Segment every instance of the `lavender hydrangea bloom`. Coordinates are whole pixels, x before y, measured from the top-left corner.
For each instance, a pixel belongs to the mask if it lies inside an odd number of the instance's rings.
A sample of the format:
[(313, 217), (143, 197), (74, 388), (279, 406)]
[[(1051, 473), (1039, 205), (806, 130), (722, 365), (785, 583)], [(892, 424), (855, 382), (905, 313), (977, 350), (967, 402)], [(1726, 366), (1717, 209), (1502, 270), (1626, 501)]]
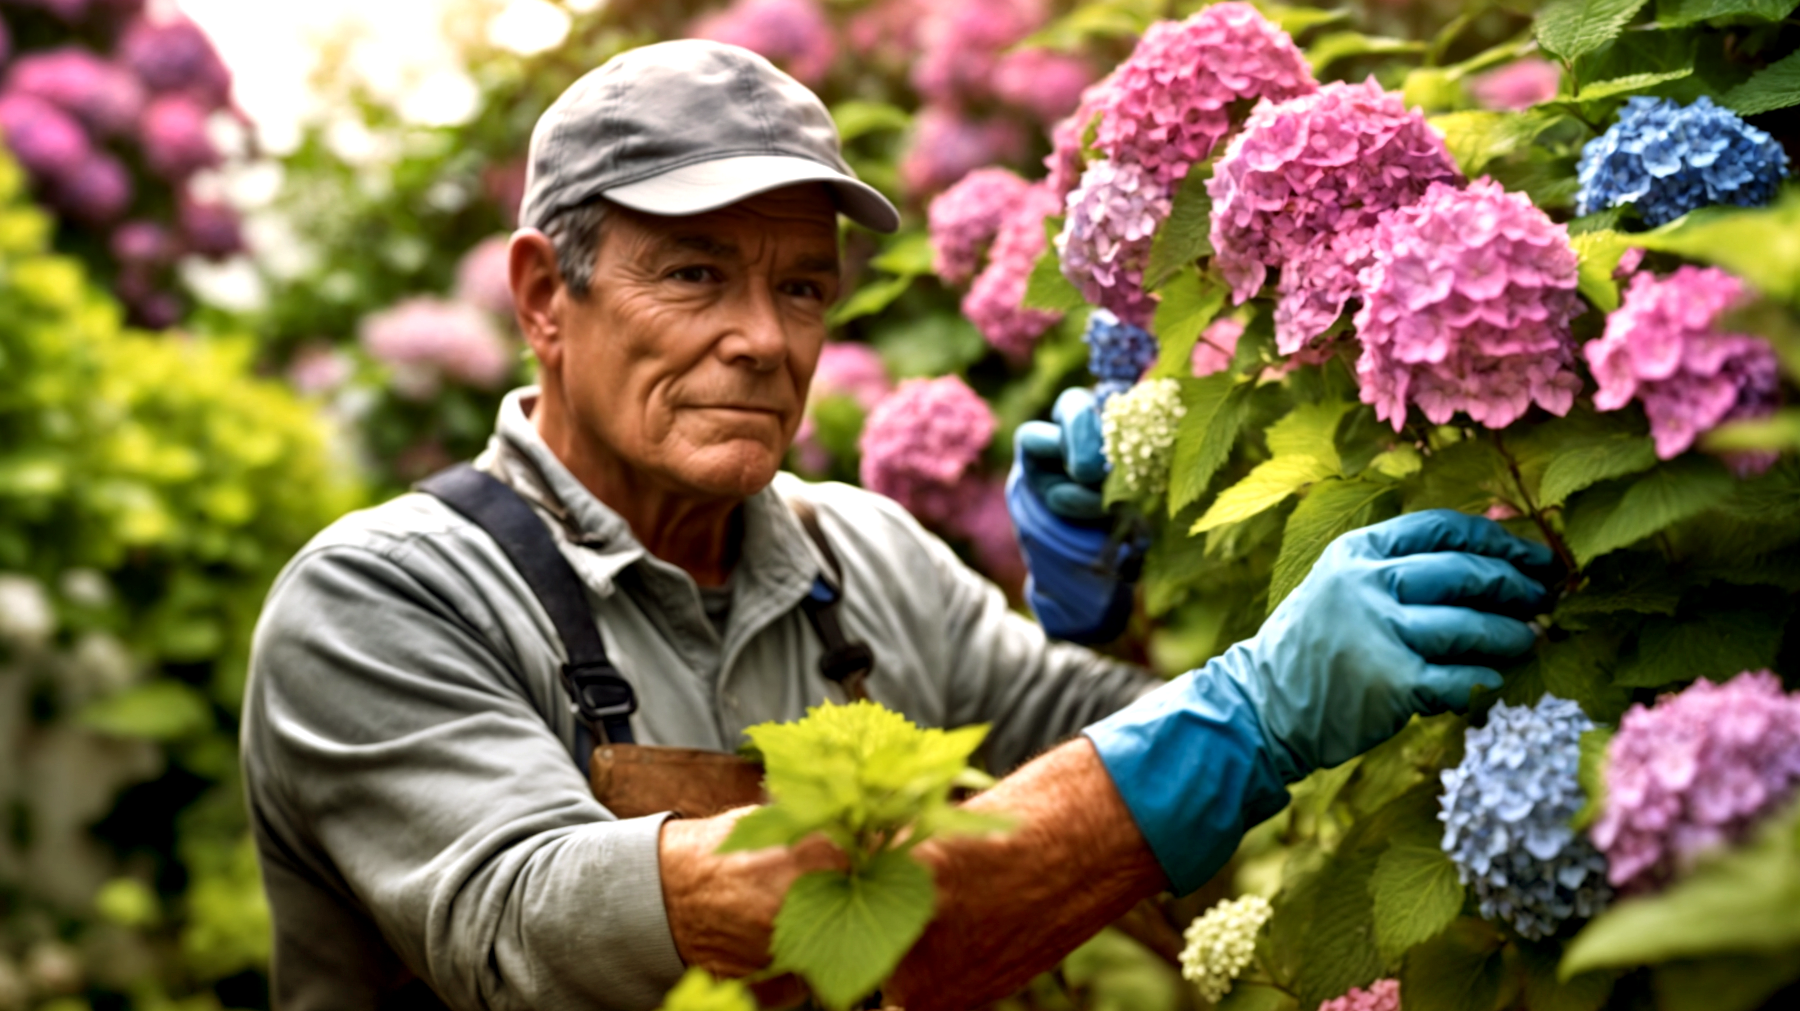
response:
[(30, 95), (10, 93), (0, 96), (0, 132), (4, 133), (6, 145), (25, 169), (38, 179), (55, 178), (74, 172), (91, 159), (93, 151), (91, 142), (79, 123), (54, 105)]
[(364, 319), (359, 340), (371, 356), (391, 367), (394, 392), (409, 400), (426, 400), (436, 395), (445, 376), (487, 390), (498, 386), (511, 374), (513, 362), (512, 350), (490, 316), (473, 306), (419, 295)]
[(202, 169), (217, 165), (222, 158), (207, 129), (208, 109), (186, 95), (170, 95), (153, 100), (144, 113), (140, 127), (144, 156), (151, 169), (166, 179), (179, 181)]
[(698, 19), (690, 28), (690, 36), (740, 46), (762, 55), (808, 86), (817, 86), (830, 71), (837, 54), (836, 36), (818, 0), (737, 0), (725, 9)]
[(1185, 176), (1190, 165), (1206, 159), (1230, 128), (1230, 105), (1243, 99), (1268, 98), (1279, 101), (1316, 90), (1307, 61), (1289, 37), (1246, 2), (1212, 4), (1182, 22), (1160, 21), (1147, 28), (1130, 57), (1115, 70), (1099, 104), (1101, 119), (1094, 145), (1116, 163), (1139, 166), (1164, 188)]
[(1579, 190), (1578, 213), (1587, 214), (1630, 203), (1648, 225), (1660, 225), (1700, 207), (1718, 204), (1757, 206), (1767, 203), (1790, 168), (1786, 152), (1768, 133), (1745, 123), (1740, 117), (1703, 96), (1685, 108), (1669, 98), (1630, 97), (1616, 124), (1584, 146), (1578, 165)]
[(1392, 978), (1385, 978), (1373, 982), (1366, 988), (1353, 988), (1343, 995), (1321, 1003), (1317, 1011), (1400, 1011), (1401, 1004), (1399, 980)]
[(61, 210), (76, 220), (91, 226), (103, 226), (114, 222), (129, 208), (135, 194), (132, 178), (122, 162), (106, 152), (98, 151), (72, 173), (55, 180), (51, 188), (52, 202)]
[(1016, 360), (1028, 356), (1040, 336), (1061, 319), (1061, 313), (1023, 307), (1023, 300), (1034, 264), (1045, 248), (1044, 221), (1061, 207), (1061, 199), (1042, 183), (1026, 188), (1002, 222), (989, 253), (989, 263), (977, 277), (962, 302), (962, 312), (997, 350)]
[(1492, 429), (1511, 425), (1534, 403), (1559, 416), (1567, 413), (1581, 387), (1574, 365), (1570, 322), (1582, 309), (1576, 293), (1578, 265), (1564, 226), (1555, 224), (1523, 194), (1510, 193), (1484, 178), (1463, 189), (1436, 182), (1417, 203), (1384, 215), (1373, 236), (1373, 264), (1363, 272), (1364, 302), (1355, 319), (1363, 350), (1357, 365), (1362, 400), (1398, 430), (1404, 424), (1408, 403), (1417, 403), (1432, 423), (1447, 423), (1459, 410)]
[(1155, 338), (1145, 329), (1121, 321), (1112, 313), (1104, 309), (1097, 309), (1091, 315), (1082, 340), (1089, 345), (1089, 371), (1097, 380), (1133, 383), (1155, 362), (1159, 349)]
[(934, 272), (947, 283), (960, 284), (972, 277), (978, 266), (983, 246), (995, 237), (1005, 219), (1024, 197), (1031, 185), (1008, 168), (990, 167), (973, 170), (933, 199), (927, 209)]
[(862, 486), (892, 498), (924, 522), (941, 526), (952, 524), (970, 498), (969, 478), (994, 434), (997, 422), (988, 405), (956, 375), (932, 379), (916, 378), (905, 381), (869, 413), (860, 438)]
[(1483, 917), (1509, 921), (1525, 938), (1538, 939), (1553, 934), (1566, 918), (1595, 916), (1610, 898), (1604, 859), (1591, 843), (1570, 827), (1569, 821), (1585, 800), (1578, 779), (1580, 736), (1594, 725), (1573, 701), (1547, 696), (1531, 707), (1498, 704), (1489, 713), (1487, 726), (1467, 731), (1465, 757), (1457, 767), (1444, 771), (1440, 818), (1445, 824), (1442, 846), (1456, 864), (1461, 882), (1473, 885)]
[(1626, 714), (1608, 748), (1605, 801), (1591, 836), (1610, 861), (1610, 881), (1628, 894), (1656, 889), (1707, 850), (1743, 839), (1759, 818), (1787, 801), (1800, 785), (1800, 694), (1784, 694), (1780, 680), (1767, 670), (1740, 674), (1722, 685), (1699, 679), (1681, 692), (1662, 696), (1651, 709), (1635, 704)]
[(235, 210), (226, 203), (201, 200), (184, 195), (178, 206), (178, 217), (183, 243), (187, 251), (212, 259), (219, 259), (243, 251), (244, 243), (241, 222)]
[(222, 105), (228, 100), (231, 83), (230, 73), (206, 34), (188, 18), (176, 16), (168, 18), (141, 17), (134, 21), (123, 34), (119, 44), (120, 57), (153, 92), (186, 92), (215, 105)]
[(1717, 268), (1682, 266), (1665, 279), (1643, 272), (1634, 275), (1618, 310), (1608, 317), (1603, 336), (1582, 349), (1598, 383), (1594, 406), (1602, 410), (1618, 410), (1635, 398), (1645, 406), (1658, 456), (1667, 460), (1689, 449), (1697, 436), (1726, 421), (1767, 415), (1776, 409), (1779, 389), (1778, 359), (1766, 340), (1753, 336), (1716, 330), (1720, 316), (1745, 298), (1742, 281)]
[(130, 131), (144, 106), (144, 89), (133, 74), (80, 47), (70, 46), (23, 56), (9, 69), (6, 90), (35, 96), (55, 105), (79, 119), (89, 129), (100, 134), (120, 134)]
[(1407, 111), (1399, 95), (1384, 91), (1372, 78), (1361, 84), (1332, 83), (1311, 94), (1278, 103), (1261, 103), (1221, 157), (1207, 186), (1213, 201), (1211, 240), (1219, 270), (1232, 285), (1235, 302), (1243, 303), (1263, 287), (1269, 266), (1282, 268), (1276, 335), (1281, 352), (1293, 355), (1334, 322), (1357, 291), (1357, 272), (1372, 260), (1371, 230), (1383, 212), (1417, 201), (1433, 182), (1459, 183), (1463, 179), (1442, 140), (1417, 110)]
[(1155, 302), (1143, 289), (1143, 272), (1156, 231), (1171, 211), (1170, 193), (1141, 167), (1103, 160), (1091, 164), (1066, 199), (1066, 224), (1056, 240), (1062, 271), (1089, 302), (1112, 311), (1120, 320), (1147, 328), (1154, 314)]

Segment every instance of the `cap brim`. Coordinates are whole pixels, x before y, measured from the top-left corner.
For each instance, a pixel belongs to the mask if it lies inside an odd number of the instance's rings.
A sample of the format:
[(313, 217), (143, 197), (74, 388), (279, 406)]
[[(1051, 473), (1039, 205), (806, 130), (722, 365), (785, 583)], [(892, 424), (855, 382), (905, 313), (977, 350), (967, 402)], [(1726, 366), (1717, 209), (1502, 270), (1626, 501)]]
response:
[(834, 189), (840, 211), (855, 222), (876, 232), (891, 233), (899, 227), (899, 212), (879, 191), (830, 167), (806, 158), (775, 155), (751, 155), (730, 157), (687, 165), (634, 183), (605, 190), (603, 197), (633, 210), (663, 216), (684, 216), (705, 213), (778, 188), (810, 182), (825, 183)]

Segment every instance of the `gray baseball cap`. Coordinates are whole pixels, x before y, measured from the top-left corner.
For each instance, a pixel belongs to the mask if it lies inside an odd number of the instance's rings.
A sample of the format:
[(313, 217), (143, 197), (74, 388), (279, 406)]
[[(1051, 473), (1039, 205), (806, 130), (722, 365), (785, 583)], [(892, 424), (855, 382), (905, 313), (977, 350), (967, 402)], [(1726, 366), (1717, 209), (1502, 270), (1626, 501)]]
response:
[(520, 222), (525, 227), (541, 227), (557, 212), (599, 196), (640, 212), (669, 216), (700, 214), (794, 183), (819, 182), (831, 186), (843, 215), (880, 233), (898, 229), (899, 213), (877, 190), (858, 180), (841, 155), (835, 124), (818, 96), (760, 56), (740, 47), (705, 40), (680, 40), (645, 46), (617, 55), (570, 86), (540, 118), (532, 135)]

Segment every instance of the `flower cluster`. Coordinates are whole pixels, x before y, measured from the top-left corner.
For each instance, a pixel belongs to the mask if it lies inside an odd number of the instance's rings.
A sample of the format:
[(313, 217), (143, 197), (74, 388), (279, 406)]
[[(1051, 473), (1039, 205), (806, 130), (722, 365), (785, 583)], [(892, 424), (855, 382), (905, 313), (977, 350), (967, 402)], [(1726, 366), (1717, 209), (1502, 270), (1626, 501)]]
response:
[(1595, 726), (1574, 702), (1547, 695), (1534, 707), (1498, 704), (1489, 713), (1487, 726), (1467, 731), (1465, 757), (1457, 767), (1444, 771), (1440, 818), (1445, 824), (1442, 846), (1456, 864), (1461, 882), (1473, 885), (1483, 917), (1508, 920), (1525, 938), (1537, 939), (1553, 934), (1566, 918), (1594, 916), (1610, 898), (1604, 858), (1568, 824), (1585, 799), (1578, 778), (1580, 736)]
[(445, 376), (481, 388), (496, 388), (511, 374), (513, 363), (512, 349), (490, 315), (471, 305), (425, 296), (411, 298), (364, 319), (359, 337), (368, 354), (391, 368), (394, 391), (408, 400), (427, 400), (436, 394)]
[(1419, 202), (1386, 214), (1373, 235), (1373, 263), (1364, 273), (1364, 302), (1355, 319), (1363, 347), (1357, 367), (1363, 401), (1375, 406), (1377, 416), (1401, 428), (1409, 402), (1418, 404), (1433, 423), (1446, 423), (1458, 410), (1490, 428), (1503, 428), (1522, 416), (1533, 402), (1556, 415), (1566, 414), (1581, 386), (1573, 367), (1570, 321), (1582, 310), (1577, 294), (1577, 262), (1564, 226), (1555, 224), (1523, 194), (1505, 192), (1498, 184), (1483, 178), (1462, 189), (1435, 182)]
[(1109, 397), (1102, 409), (1102, 431), (1106, 459), (1133, 495), (1149, 497), (1162, 494), (1168, 487), (1177, 428), (1186, 411), (1177, 380), (1161, 379), (1138, 383), (1126, 391)]
[(915, 194), (932, 193), (950, 185), (981, 166), (1017, 160), (1027, 151), (1027, 137), (1023, 127), (1014, 120), (1004, 117), (973, 119), (954, 107), (929, 106), (919, 112), (914, 119), (912, 138), (898, 169), (902, 185)]
[(689, 29), (690, 36), (741, 46), (766, 57), (805, 85), (818, 86), (828, 74), (837, 56), (836, 36), (818, 0), (737, 0), (725, 9), (698, 19)]
[(1757, 819), (1791, 798), (1800, 784), (1800, 695), (1783, 693), (1780, 681), (1769, 671), (1744, 672), (1722, 685), (1699, 679), (1681, 692), (1662, 696), (1651, 709), (1636, 704), (1626, 714), (1608, 748), (1604, 805), (1591, 835), (1609, 859), (1611, 883), (1630, 893), (1659, 887), (1709, 849), (1742, 839)]
[(1091, 164), (1066, 199), (1066, 222), (1056, 241), (1062, 271), (1088, 302), (1108, 309), (1123, 321), (1146, 328), (1154, 316), (1155, 302), (1143, 287), (1143, 273), (1157, 228), (1167, 217), (1172, 206), (1169, 194), (1139, 167), (1102, 160)]
[(1440, 138), (1417, 110), (1407, 110), (1398, 95), (1384, 91), (1372, 78), (1361, 84), (1333, 83), (1307, 95), (1276, 104), (1260, 104), (1220, 158), (1207, 187), (1213, 201), (1211, 239), (1219, 269), (1232, 286), (1234, 299), (1242, 304), (1263, 286), (1269, 266), (1282, 268), (1276, 335), (1282, 353), (1293, 354), (1332, 324), (1357, 290), (1358, 271), (1371, 260), (1371, 229), (1385, 212), (1416, 202), (1433, 182), (1458, 183), (1462, 177)]
[(1342, 996), (1320, 1003), (1318, 1011), (1400, 1011), (1400, 981), (1391, 977), (1372, 982), (1367, 988), (1353, 988)]
[(1082, 95), (1094, 79), (1094, 72), (1087, 60), (1075, 55), (1042, 48), (1032, 48), (1006, 53), (996, 64), (991, 82), (995, 96), (1001, 101), (1030, 113), (1043, 123), (1053, 123), (1076, 107)]
[(1046, 247), (1043, 221), (1059, 209), (1062, 201), (1042, 183), (1027, 187), (1002, 222), (989, 252), (989, 264), (977, 277), (962, 302), (962, 311), (994, 348), (1013, 359), (1027, 357), (1038, 338), (1061, 318), (1059, 313), (1023, 307), (1022, 303), (1034, 264)]
[(1790, 166), (1784, 149), (1766, 132), (1745, 123), (1740, 117), (1703, 95), (1686, 107), (1669, 98), (1630, 97), (1616, 124), (1585, 145), (1578, 164), (1580, 214), (1631, 204), (1646, 223), (1658, 226), (1700, 207), (1718, 204), (1757, 206), (1767, 203)]
[(1094, 144), (1112, 162), (1140, 167), (1158, 186), (1167, 188), (1184, 176), (1191, 165), (1207, 158), (1230, 128), (1230, 105), (1245, 99), (1266, 98), (1278, 101), (1311, 92), (1317, 87), (1304, 56), (1289, 37), (1248, 3), (1230, 2), (1208, 6), (1182, 22), (1160, 21), (1148, 27), (1129, 58), (1117, 68), (1099, 101), (1100, 122)]
[(984, 246), (995, 237), (1006, 218), (1025, 197), (1025, 191), (1032, 186), (1008, 168), (991, 167), (974, 170), (934, 198), (927, 209), (934, 272), (947, 283), (960, 284), (972, 278), (978, 266)]
[(1230, 366), (1235, 356), (1238, 343), (1247, 326), (1238, 318), (1227, 316), (1214, 321), (1202, 332), (1190, 355), (1190, 371), (1194, 377), (1203, 377), (1224, 371)]
[(1133, 383), (1156, 361), (1159, 346), (1154, 337), (1141, 327), (1122, 322), (1112, 313), (1103, 308), (1092, 311), (1083, 339), (1089, 347), (1089, 371), (1097, 380)]
[(1478, 76), (1470, 81), (1468, 90), (1476, 103), (1487, 109), (1499, 111), (1521, 111), (1554, 98), (1560, 85), (1561, 68), (1556, 64), (1540, 58), (1524, 58)]
[(1767, 342), (1755, 336), (1721, 332), (1716, 328), (1721, 315), (1744, 300), (1743, 282), (1718, 268), (1681, 267), (1664, 279), (1645, 272), (1634, 275), (1618, 310), (1608, 317), (1603, 337), (1584, 345), (1583, 352), (1598, 383), (1594, 406), (1602, 410), (1617, 410), (1635, 398), (1643, 404), (1660, 457), (1667, 460), (1689, 449), (1697, 436), (1726, 421), (1768, 414), (1775, 409), (1778, 392), (1778, 360)]
[(508, 256), (510, 240), (507, 235), (495, 235), (483, 240), (464, 254), (457, 266), (454, 293), (456, 300), (475, 306), (494, 315), (510, 319), (515, 311), (510, 285)]
[(942, 526), (952, 523), (969, 497), (967, 482), (998, 425), (988, 405), (956, 375), (906, 380), (870, 412), (860, 438), (862, 486), (894, 499), (924, 522)]
[(912, 66), (911, 79), (915, 88), (928, 103), (953, 107), (986, 93), (1004, 51), (1027, 36), (1044, 22), (1048, 14), (1042, 0), (961, 0), (955, 3), (933, 3), (923, 9), (918, 30), (921, 52)]
[(1204, 1000), (1215, 1003), (1231, 990), (1233, 981), (1252, 961), (1256, 937), (1273, 913), (1271, 904), (1261, 896), (1249, 895), (1232, 900), (1222, 901), (1192, 922), (1184, 932), (1186, 946), (1180, 956), (1183, 977), (1196, 984)]
[(1085, 138), (1090, 127), (1095, 125), (1101, 103), (1112, 87), (1113, 77), (1109, 76), (1084, 90), (1074, 111), (1053, 126), (1050, 134), (1051, 151), (1043, 160), (1048, 173), (1044, 183), (1060, 197), (1065, 197), (1078, 183), (1086, 165)]
[(823, 346), (812, 378), (807, 412), (797, 432), (794, 444), (802, 468), (813, 473), (823, 473), (830, 467), (830, 453), (819, 441), (817, 427), (812, 411), (821, 400), (832, 397), (848, 397), (860, 407), (866, 416), (892, 389), (892, 381), (879, 354), (865, 343), (835, 342)]

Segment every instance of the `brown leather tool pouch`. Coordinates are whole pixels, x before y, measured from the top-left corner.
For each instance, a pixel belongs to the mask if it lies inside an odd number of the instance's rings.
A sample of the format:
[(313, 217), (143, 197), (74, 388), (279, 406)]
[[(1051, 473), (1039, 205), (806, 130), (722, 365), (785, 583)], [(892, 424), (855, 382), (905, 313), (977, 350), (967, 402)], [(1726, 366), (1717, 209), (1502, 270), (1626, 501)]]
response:
[(762, 767), (732, 754), (691, 748), (611, 743), (594, 747), (590, 762), (590, 786), (595, 799), (620, 819), (673, 811), (680, 817), (706, 817), (737, 807), (766, 803)]

